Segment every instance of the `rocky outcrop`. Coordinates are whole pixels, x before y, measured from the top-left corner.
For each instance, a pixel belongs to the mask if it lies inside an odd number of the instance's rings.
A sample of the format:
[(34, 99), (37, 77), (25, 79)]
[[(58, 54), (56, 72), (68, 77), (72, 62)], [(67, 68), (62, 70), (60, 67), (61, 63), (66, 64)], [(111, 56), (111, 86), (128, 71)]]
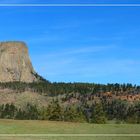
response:
[(29, 82), (33, 82), (38, 80), (36, 76), (37, 75), (32, 66), (28, 53), (28, 49), (25, 43), (23, 42), (0, 42), (0, 82), (10, 82), (14, 81)]

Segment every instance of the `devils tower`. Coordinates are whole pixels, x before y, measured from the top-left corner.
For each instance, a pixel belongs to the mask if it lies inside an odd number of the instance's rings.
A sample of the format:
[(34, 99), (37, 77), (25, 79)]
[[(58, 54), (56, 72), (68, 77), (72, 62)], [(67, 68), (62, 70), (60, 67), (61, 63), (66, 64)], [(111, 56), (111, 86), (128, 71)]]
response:
[(36, 74), (36, 73), (33, 68), (32, 64), (29, 57), (27, 45), (23, 42), (14, 42), (10, 41), (12, 42), (0, 42), (0, 82), (11, 82), (15, 81), (26, 82), (32, 82), (37, 81)]

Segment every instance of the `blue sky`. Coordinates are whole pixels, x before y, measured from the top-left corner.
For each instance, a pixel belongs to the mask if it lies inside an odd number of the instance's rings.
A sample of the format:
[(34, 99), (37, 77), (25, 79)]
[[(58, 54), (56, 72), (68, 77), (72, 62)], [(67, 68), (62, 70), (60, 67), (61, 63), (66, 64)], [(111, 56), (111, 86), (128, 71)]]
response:
[(140, 3), (140, 0), (0, 0), (0, 3), (51, 3), (49, 4), (56, 3), (54, 4), (59, 3), (59, 4), (62, 3), (128, 3), (126, 4), (131, 3)]
[[(36, 71), (47, 79), (53, 82), (55, 81), (60, 82), (84, 82), (107, 83), (127, 83), (140, 84), (140, 13), (140, 7), (0, 7), (0, 41), (15, 40), (24, 41), (28, 44), (31, 60)], [(110, 0), (73, 0), (55, 0), (46, 1), (30, 0), (30, 3), (140, 3), (139, 0), (121, 0), (116, 1)], [(14, 0), (9, 3), (29, 3), (29, 0)], [(0, 3), (8, 3), (8, 0), (1, 0)]]

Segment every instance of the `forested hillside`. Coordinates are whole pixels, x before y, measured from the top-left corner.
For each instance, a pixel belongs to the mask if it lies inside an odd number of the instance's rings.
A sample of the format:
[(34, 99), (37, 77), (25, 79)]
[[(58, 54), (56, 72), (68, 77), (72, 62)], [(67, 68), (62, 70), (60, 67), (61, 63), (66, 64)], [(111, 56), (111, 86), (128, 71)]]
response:
[(140, 123), (140, 86), (129, 84), (109, 84), (105, 85), (101, 84), (81, 83), (51, 83), (48, 81), (45, 82), (35, 83), (26, 83), (16, 82), (0, 83), (1, 92), (5, 89), (12, 90), (12, 95), (14, 91), (16, 95), (17, 94), (22, 94), (26, 92), (33, 93), (33, 96), (37, 94), (41, 96), (40, 101), (46, 104), (39, 106), (29, 100), (27, 104), (25, 104), (24, 108), (17, 106), (13, 101), (3, 104), (1, 104), (0, 109), (0, 118), (27, 119), (36, 119), (64, 121), (84, 122), (95, 123), (105, 123), (112, 120), (118, 123), (122, 122), (135, 123)]

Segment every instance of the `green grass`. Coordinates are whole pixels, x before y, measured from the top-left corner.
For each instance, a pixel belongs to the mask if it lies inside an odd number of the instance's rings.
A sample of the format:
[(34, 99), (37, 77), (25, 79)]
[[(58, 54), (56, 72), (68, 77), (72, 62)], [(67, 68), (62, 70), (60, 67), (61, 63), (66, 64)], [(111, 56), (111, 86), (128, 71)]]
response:
[[(140, 134), (140, 125), (138, 124), (132, 125), (134, 124), (96, 124), (78, 123), (60, 122), (40, 121), (28, 121), (10, 120), (0, 120), (0, 134)], [(69, 140), (140, 140), (140, 137), (0, 137), (0, 140), (66, 140), (64, 139)]]

